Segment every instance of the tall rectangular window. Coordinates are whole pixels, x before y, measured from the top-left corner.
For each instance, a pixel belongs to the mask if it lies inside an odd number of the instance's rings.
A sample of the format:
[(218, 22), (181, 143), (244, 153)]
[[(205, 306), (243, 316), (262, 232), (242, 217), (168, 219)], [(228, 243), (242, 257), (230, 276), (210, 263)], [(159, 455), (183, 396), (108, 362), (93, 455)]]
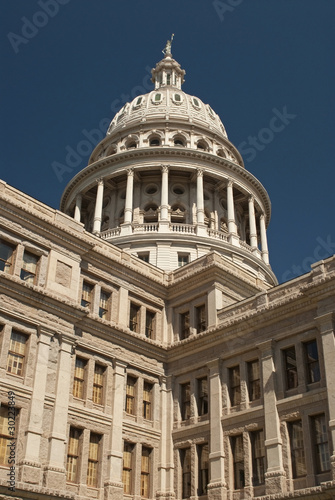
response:
[(182, 498), (185, 499), (191, 497), (191, 449), (187, 448), (180, 450), (180, 454), (182, 474)]
[(125, 442), (124, 444), (123, 461), (123, 476), (122, 478), (124, 486), (124, 493), (128, 494), (132, 494), (132, 460), (134, 445), (130, 443)]
[(141, 497), (148, 498), (149, 498), (150, 494), (150, 463), (151, 449), (146, 447), (142, 447), (141, 466)]
[(178, 267), (182, 267), (188, 264), (189, 262), (189, 254), (182, 254), (178, 253)]
[(306, 471), (305, 458), (303, 436), (302, 423), (301, 419), (290, 423), (289, 424), (289, 431), (291, 452), (292, 470), (293, 478), (301, 477), (306, 475)]
[(98, 479), (98, 475), (99, 453), (99, 444), (102, 436), (94, 433), (90, 433), (89, 450), (88, 457), (87, 480), (87, 485), (93, 487), (97, 487)]
[(198, 496), (207, 495), (207, 488), (209, 481), (209, 466), (208, 468), (209, 460), (209, 447), (207, 443), (198, 446), (198, 462), (199, 466), (198, 483)]
[(181, 385), (181, 416), (182, 420), (187, 420), (190, 418), (191, 414), (191, 394), (190, 383), (186, 383)]
[(245, 483), (244, 462), (243, 436), (242, 434), (240, 435), (234, 436), (231, 438), (232, 444), (233, 463), (234, 477), (234, 489), (240, 489), (244, 488)]
[(94, 368), (93, 389), (92, 399), (94, 403), (101, 405), (103, 402), (103, 381), (104, 377), (105, 367), (101, 365), (96, 363)]
[(9, 348), (7, 362), (7, 372), (20, 376), (24, 376), (23, 375), (25, 361), (26, 343), (27, 345), (28, 336), (12, 330)]
[(130, 307), (129, 327), (133, 332), (139, 333), (140, 331), (140, 306), (137, 305), (131, 302)]
[(37, 266), (39, 258), (37, 256), (25, 251), (24, 250), (23, 261), (22, 266), (20, 274), (20, 278), (28, 283), (32, 284), (36, 283), (37, 271)]
[(10, 443), (13, 439), (9, 434), (9, 421), (8, 414), (9, 408), (6, 406), (0, 406), (0, 465), (9, 466), (8, 461), (10, 449), (9, 447)]
[(180, 314), (180, 339), (182, 340), (188, 338), (190, 334), (190, 315), (189, 311), (183, 312), (185, 313)]
[(126, 405), (125, 410), (127, 414), (134, 415), (135, 413), (135, 388), (137, 380), (136, 378), (129, 376), (127, 377), (126, 394)]
[(248, 379), (248, 385), (249, 401), (253, 401), (258, 399), (261, 397), (260, 376), (260, 369), (259, 360), (255, 360), (247, 363)]
[(10, 274), (12, 273), (13, 258), (15, 249), (13, 246), (3, 240), (0, 240), (0, 271)]
[(143, 389), (143, 417), (148, 420), (152, 420), (152, 398), (153, 384), (146, 382), (144, 382)]
[(240, 374), (240, 369), (239, 365), (238, 365), (229, 369), (229, 389), (231, 406), (233, 407), (239, 405), (241, 402), (241, 397)]
[(155, 329), (156, 317), (156, 313), (148, 310), (146, 310), (146, 321), (145, 334), (147, 338), (153, 339), (155, 335)]
[(85, 380), (85, 376), (86, 360), (79, 357), (76, 357), (75, 364), (74, 378), (73, 387), (73, 396), (82, 399), (84, 398)]
[(197, 333), (200, 333), (206, 330), (206, 312), (205, 305), (201, 305), (201, 306), (196, 307), (196, 323)]
[(107, 292), (103, 290), (102, 289), (100, 293), (99, 308), (99, 317), (107, 320), (109, 315), (110, 301), (110, 297), (111, 297), (110, 293)]
[(312, 383), (320, 381), (320, 370), (318, 352), (317, 343), (315, 339), (314, 340), (304, 343), (304, 349), (305, 359), (307, 378), (307, 383)]
[(82, 291), (81, 306), (86, 307), (90, 307), (91, 303), (92, 303), (93, 285), (91, 285), (85, 281), (83, 282)]
[(256, 486), (265, 483), (265, 456), (264, 433), (264, 429), (252, 432), (251, 433), (252, 459), (253, 477), (253, 485)]
[(283, 351), (284, 359), (284, 365), (286, 377), (286, 389), (290, 389), (298, 387), (298, 378), (297, 367), (296, 354), (295, 347), (293, 346)]
[(312, 417), (312, 426), (314, 439), (316, 468), (316, 472), (317, 474), (325, 472), (331, 469), (327, 427), (326, 422), (325, 416), (326, 415), (323, 414)]
[(198, 412), (199, 416), (206, 415), (208, 412), (208, 382), (207, 377), (203, 377), (205, 378), (198, 379)]
[(67, 481), (72, 482), (77, 482), (78, 478), (79, 462), (80, 450), (80, 446), (81, 430), (77, 429), (73, 427), (70, 427), (67, 455), (67, 466), (66, 464)]

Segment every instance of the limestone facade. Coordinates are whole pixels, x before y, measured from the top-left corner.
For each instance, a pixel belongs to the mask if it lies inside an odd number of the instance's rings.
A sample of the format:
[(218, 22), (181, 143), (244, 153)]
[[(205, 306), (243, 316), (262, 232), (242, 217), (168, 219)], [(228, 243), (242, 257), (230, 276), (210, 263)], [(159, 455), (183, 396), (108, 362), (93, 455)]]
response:
[(154, 91), (125, 106), (113, 120), (105, 138), (93, 152), (88, 166), (68, 184), (58, 212), (0, 180), (0, 499), (151, 500), (326, 499), (335, 498), (335, 347), (334, 336), (335, 256), (314, 264), (309, 273), (279, 286), (269, 264), (266, 231), (270, 216), (270, 202), (264, 187), (244, 168), (243, 160), (228, 139), (220, 118), (203, 102), (180, 91), (185, 73), (173, 58), (168, 44), (163, 58), (153, 71)]

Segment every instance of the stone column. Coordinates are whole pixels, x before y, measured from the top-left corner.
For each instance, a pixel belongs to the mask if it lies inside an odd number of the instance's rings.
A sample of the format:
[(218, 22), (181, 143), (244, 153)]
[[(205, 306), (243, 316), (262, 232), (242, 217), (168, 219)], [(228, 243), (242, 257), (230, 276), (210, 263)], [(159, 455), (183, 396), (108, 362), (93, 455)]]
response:
[(261, 242), (262, 260), (267, 264), (269, 264), (269, 255), (267, 241), (266, 229), (265, 220), (265, 216), (263, 213), (260, 217), (260, 224)]
[(127, 177), (126, 194), (124, 214), (124, 222), (121, 226), (121, 235), (131, 234), (132, 230), (131, 225), (132, 221), (133, 203), (133, 195), (134, 173), (134, 169), (130, 167), (127, 171)]
[(82, 199), (82, 195), (80, 194), (79, 193), (76, 197), (75, 205), (74, 218), (76, 221), (80, 222), (81, 220), (81, 213)]
[(48, 488), (57, 490), (61, 489), (65, 489), (66, 479), (66, 472), (64, 466), (65, 449), (67, 441), (68, 407), (69, 403), (69, 396), (71, 383), (72, 352), (74, 345), (75, 339), (71, 336), (62, 333), (59, 340), (60, 344), (59, 349), (58, 366), (56, 386), (51, 428), (51, 432), (49, 438), (49, 449), (47, 465), (44, 472), (44, 485)]
[(161, 192), (160, 220), (159, 225), (159, 232), (167, 232), (169, 229), (169, 215), (168, 211), (169, 207), (168, 202), (168, 178), (169, 166), (162, 165), (161, 168), (162, 173)]
[(124, 405), (125, 382), (126, 370), (127, 364), (119, 360), (115, 360), (114, 365), (114, 377), (113, 398), (112, 409), (113, 421), (110, 433), (110, 450), (108, 454), (107, 474), (108, 478), (104, 485), (105, 491), (104, 500), (123, 500), (123, 494), (122, 472), (123, 454), (123, 447), (122, 428)]
[(331, 456), (331, 461), (332, 479), (335, 480), (335, 380), (334, 376), (335, 368), (335, 336), (334, 323), (335, 317), (333, 311), (316, 317), (316, 321), (321, 335), (325, 372), (328, 399), (329, 419), (329, 426), (331, 433), (332, 441), (329, 445), (329, 449)]
[(96, 198), (94, 217), (93, 226), (93, 234), (100, 233), (101, 229), (102, 214), (103, 198), (104, 186), (103, 179), (100, 179), (96, 182), (98, 182)]
[(41, 436), (43, 432), (44, 405), (46, 388), (50, 343), (53, 333), (42, 326), (38, 334), (36, 361), (36, 365), (33, 389), (30, 406), (28, 425), (26, 437), (24, 457), (21, 463), (20, 472), (20, 481), (32, 484), (41, 484), (42, 476), (41, 472), (40, 453)]
[(286, 475), (283, 467), (282, 450), (282, 441), (280, 433), (280, 422), (277, 410), (277, 403), (275, 381), (275, 369), (273, 355), (273, 341), (270, 340), (257, 345), (258, 348), (261, 352), (261, 361), (263, 385), (264, 410), (265, 422), (265, 437), (266, 435), (265, 445), (267, 460), (267, 470), (265, 474), (265, 478), (266, 494), (285, 493), (286, 489)]
[(233, 196), (233, 181), (229, 178), (227, 186), (227, 204), (228, 226), (228, 230), (229, 234), (228, 241), (234, 245), (239, 246), (239, 239), (237, 233), (237, 229), (235, 219), (234, 201)]
[(160, 404), (160, 413), (159, 417), (161, 424), (161, 447), (158, 466), (158, 490), (156, 494), (157, 500), (172, 500), (175, 498), (173, 481), (174, 473), (173, 450), (172, 432), (173, 428), (173, 408), (172, 385), (172, 376), (166, 377), (162, 376), (160, 382), (161, 391)]
[(215, 359), (207, 365), (209, 369), (209, 397), (210, 419), (210, 432), (209, 455), (209, 472), (210, 482), (208, 486), (208, 500), (225, 500), (227, 497), (227, 485), (225, 479), (224, 459), (225, 459), (223, 436), (223, 432), (221, 420), (222, 416), (222, 395), (220, 375), (220, 359)]
[(197, 224), (196, 231), (197, 235), (203, 236), (207, 236), (206, 228), (204, 222), (204, 203), (203, 180), (203, 174), (204, 170), (198, 167), (197, 172), (197, 194), (196, 198), (197, 202), (197, 207), (196, 211), (197, 217)]
[(257, 233), (256, 224), (255, 212), (254, 203), (254, 198), (255, 197), (251, 196), (248, 198), (249, 214), (249, 220), (250, 240), (250, 246), (254, 249), (258, 249)]

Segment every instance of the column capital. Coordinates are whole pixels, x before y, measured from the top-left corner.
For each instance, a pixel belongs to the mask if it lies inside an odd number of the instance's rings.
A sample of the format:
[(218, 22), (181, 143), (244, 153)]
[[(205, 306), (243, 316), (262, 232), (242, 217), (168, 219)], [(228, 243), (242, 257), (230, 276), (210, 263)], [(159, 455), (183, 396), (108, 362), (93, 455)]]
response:
[(96, 183), (99, 185), (97, 186), (102, 185), (104, 184), (104, 181), (102, 177), (98, 178), (96, 178)]
[(203, 177), (204, 169), (202, 168), (197, 168), (197, 177)]
[(266, 221), (266, 217), (265, 214), (262, 213), (260, 216), (260, 220), (262, 220)]
[(134, 168), (132, 167), (126, 169), (127, 173), (127, 176), (134, 176)]
[(227, 187), (233, 187), (234, 184), (232, 179), (230, 178), (228, 178), (227, 181)]
[(162, 173), (168, 173), (170, 166), (171, 165), (165, 165), (161, 164), (161, 169)]
[(253, 195), (250, 195), (248, 198), (248, 202), (250, 202), (254, 203), (255, 199)]

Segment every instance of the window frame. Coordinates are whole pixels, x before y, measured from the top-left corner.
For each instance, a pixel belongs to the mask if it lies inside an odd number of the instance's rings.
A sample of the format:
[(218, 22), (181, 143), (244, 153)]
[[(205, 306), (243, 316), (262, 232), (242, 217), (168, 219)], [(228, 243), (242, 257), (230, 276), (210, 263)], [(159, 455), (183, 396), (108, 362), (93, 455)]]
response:
[[(141, 498), (150, 498), (151, 486), (151, 466), (152, 458), (151, 460), (152, 452), (152, 448), (144, 446), (142, 446), (141, 455), (141, 475), (140, 490)], [(147, 458), (147, 466), (144, 466), (144, 458)], [(144, 453), (148, 453), (148, 456), (146, 457)], [(146, 486), (147, 490), (144, 492)]]
[(190, 419), (191, 415), (191, 386), (190, 382), (187, 382), (180, 384), (180, 405), (181, 419), (182, 421), (186, 421)]
[[(248, 391), (249, 401), (252, 402), (256, 401), (260, 399), (262, 395), (261, 390), (261, 371), (260, 362), (258, 358), (247, 362), (248, 387)], [(258, 368), (258, 372), (256, 377), (254, 377), (254, 372), (252, 368), (256, 364)]]
[[(209, 473), (209, 443), (202, 443), (197, 446), (198, 458), (198, 496), (208, 495)], [(203, 467), (203, 459), (204, 451), (207, 447), (207, 467)]]
[[(305, 369), (307, 384), (318, 383), (321, 379), (320, 365), (319, 358), (319, 354), (317, 340), (315, 339), (311, 339), (303, 343), (304, 358), (305, 364)], [(310, 345), (315, 345), (317, 358), (311, 361), (309, 358), (308, 346), (312, 346)], [(314, 373), (315, 368), (312, 366), (316, 367), (316, 373)]]
[[(245, 470), (244, 449), (243, 434), (239, 434), (231, 437), (231, 446), (233, 462), (234, 489), (235, 490), (239, 490), (245, 488)], [(238, 445), (240, 447), (237, 449)], [(241, 473), (242, 471), (242, 477), (240, 473)]]
[(190, 315), (190, 310), (188, 310), (181, 313), (179, 313), (180, 331), (180, 340), (183, 340), (189, 338), (191, 334)]
[[(88, 457), (87, 470), (86, 483), (88, 487), (94, 488), (98, 488), (99, 478), (100, 452), (102, 435), (92, 432), (90, 432), (88, 451)], [(94, 449), (93, 445), (97, 445), (96, 450)]]
[[(331, 469), (331, 459), (329, 443), (330, 443), (329, 434), (325, 413), (321, 413), (319, 414), (310, 416), (311, 422), (314, 449), (316, 453), (312, 454), (314, 458), (315, 474), (323, 474), (329, 472)], [(322, 435), (321, 437), (325, 436), (327, 438), (322, 441), (318, 442), (318, 434), (320, 437), (316, 424), (317, 419), (321, 419), (321, 418), (325, 421), (320, 425), (325, 427), (325, 429), (321, 431)], [(324, 469), (323, 463), (326, 462), (327, 466)], [(326, 460), (325, 460), (321, 457), (326, 457)]]
[(196, 328), (196, 333), (198, 334), (203, 332), (207, 330), (207, 325), (206, 304), (201, 304), (195, 307)]
[(264, 429), (260, 429), (250, 432), (250, 436), (252, 455), (252, 480), (253, 486), (257, 486), (265, 484), (266, 460)]
[[(25, 374), (27, 351), (28, 343), (30, 336), (17, 330), (12, 329), (10, 336), (7, 356), (6, 369), (6, 373), (19, 377), (23, 378)], [(17, 349), (13, 348), (17, 342), (24, 345), (23, 350)], [(13, 339), (14, 336), (21, 337), (25, 341), (20, 343), (18, 339)], [(14, 371), (11, 369), (17, 364), (16, 370)], [(9, 361), (12, 360), (12, 362)]]
[[(296, 353), (296, 349), (295, 344), (291, 346), (286, 348), (282, 350), (283, 356), (284, 369), (285, 377), (285, 389), (288, 390), (296, 389), (299, 383), (298, 378), (297, 358)], [(289, 362), (289, 353), (294, 351), (294, 359), (292, 356), (290, 357), (294, 362)]]
[[(29, 284), (35, 285), (37, 283), (38, 273), (38, 269), (40, 257), (32, 252), (24, 248), (20, 272), (20, 279), (24, 281)], [(33, 263), (34, 265), (34, 270), (29, 270), (29, 265)], [(25, 257), (33, 258), (31, 262), (25, 260)], [(35, 262), (32, 261), (35, 260)]]
[[(66, 472), (66, 482), (74, 484), (78, 483), (80, 467), (80, 463), (82, 442), (82, 436), (83, 432), (82, 429), (77, 428), (73, 426), (70, 426), (69, 433), (67, 448)], [(71, 479), (69, 477), (70, 472), (69, 467), (69, 458), (75, 459), (75, 472), (71, 471), (75, 478)], [(77, 443), (75, 452), (70, 448), (71, 444), (71, 432), (76, 435), (72, 437)]]
[[(208, 377), (206, 376), (197, 379), (198, 399), (197, 397), (198, 407), (198, 416), (203, 416), (208, 415), (209, 411), (209, 404), (208, 383)], [(206, 381), (206, 390), (207, 391), (203, 392), (202, 387), (202, 382), (203, 382)]]
[[(99, 303), (99, 309), (98, 314), (100, 318), (106, 320), (107, 322), (110, 318), (110, 314), (111, 298), (112, 294), (108, 291), (102, 288), (101, 288), (100, 292)], [(104, 300), (103, 296), (105, 296)]]
[[(122, 476), (122, 480), (124, 487), (124, 493), (130, 495), (133, 493), (133, 463), (134, 459), (133, 457), (135, 446), (134, 444), (124, 440), (123, 453), (123, 461)], [(129, 478), (129, 482), (124, 480), (126, 476)], [(126, 456), (130, 460), (125, 460)]]
[(156, 312), (149, 309), (146, 309), (145, 316), (145, 322), (146, 320), (145, 327), (145, 334), (146, 338), (153, 339), (155, 338), (156, 328)]
[(9, 412), (10, 410), (15, 412), (15, 415), (17, 415), (17, 412), (14, 406), (11, 408), (5, 405), (1, 404), (0, 409), (0, 467), (9, 467), (8, 460), (10, 456), (10, 450), (9, 446), (11, 441), (13, 440), (13, 436), (9, 432), (10, 425), (9, 424), (9, 417), (10, 419)]
[[(129, 328), (132, 332), (136, 333), (140, 333), (141, 323), (141, 306), (138, 304), (132, 301), (130, 301), (129, 312)], [(131, 313), (135, 311), (135, 316)], [(135, 329), (134, 327), (135, 324)]]
[[(153, 400), (153, 392), (154, 384), (150, 383), (151, 382), (144, 381), (143, 384), (143, 410), (142, 415), (145, 420), (149, 420), (150, 421), (152, 420)], [(148, 395), (146, 400), (145, 396)]]
[[(238, 364), (228, 368), (229, 372), (228, 371), (229, 377), (229, 393), (230, 403), (231, 407), (238, 407), (241, 403), (241, 374), (240, 365)], [(236, 377), (235, 369), (239, 370), (238, 371), (238, 376)]]
[[(104, 402), (104, 383), (106, 367), (105, 366), (101, 364), (96, 362), (94, 366), (93, 381), (92, 399), (93, 403), (102, 406)], [(98, 366), (100, 370), (101, 368), (101, 373), (97, 373), (97, 368)], [(101, 376), (101, 380), (98, 379), (98, 376)], [(99, 398), (98, 394), (100, 394)]]
[[(304, 477), (306, 477), (307, 473), (306, 462), (306, 457), (304, 443), (304, 438), (302, 420), (298, 419), (293, 421), (288, 422), (289, 441), (290, 445), (290, 451), (292, 471), (292, 475), (293, 479)], [(304, 473), (299, 473), (298, 468), (302, 465), (304, 469)], [(300, 441), (300, 446), (294, 442), (295, 440)], [(297, 429), (299, 431), (296, 433)]]
[[(126, 382), (126, 390), (125, 407), (125, 411), (127, 415), (132, 415), (132, 416), (136, 415), (136, 396), (137, 378), (131, 375), (127, 375)], [(133, 387), (132, 391), (130, 391), (129, 387)], [(132, 384), (128, 383), (130, 382), (134, 382)]]
[[(86, 379), (86, 375), (88, 360), (85, 358), (76, 355), (74, 368), (73, 385), (72, 391), (73, 397), (78, 399), (85, 400)], [(83, 371), (83, 375), (79, 377), (79, 371), (81, 368)], [(77, 362), (82, 362), (82, 367), (77, 366)]]
[(183, 448), (179, 450), (181, 470), (181, 490), (182, 496), (181, 498), (185, 499), (190, 497), (192, 492), (191, 490), (192, 486), (192, 481), (191, 472), (192, 466), (191, 447)]
[[(93, 300), (93, 295), (94, 285), (91, 283), (85, 280), (84, 279), (82, 283), (81, 298), (81, 306), (86, 308), (87, 306), (90, 310)], [(87, 300), (85, 297), (87, 292)], [(87, 288), (86, 290), (84, 289)]]
[[(8, 274), (12, 275), (13, 273), (15, 255), (17, 247), (13, 244), (2, 238), (0, 238), (0, 270), (6, 274)], [(1, 256), (2, 251), (6, 246), (11, 252), (10, 256), (6, 258), (6, 259)], [(2, 264), (3, 262), (4, 269), (1, 269)]]

